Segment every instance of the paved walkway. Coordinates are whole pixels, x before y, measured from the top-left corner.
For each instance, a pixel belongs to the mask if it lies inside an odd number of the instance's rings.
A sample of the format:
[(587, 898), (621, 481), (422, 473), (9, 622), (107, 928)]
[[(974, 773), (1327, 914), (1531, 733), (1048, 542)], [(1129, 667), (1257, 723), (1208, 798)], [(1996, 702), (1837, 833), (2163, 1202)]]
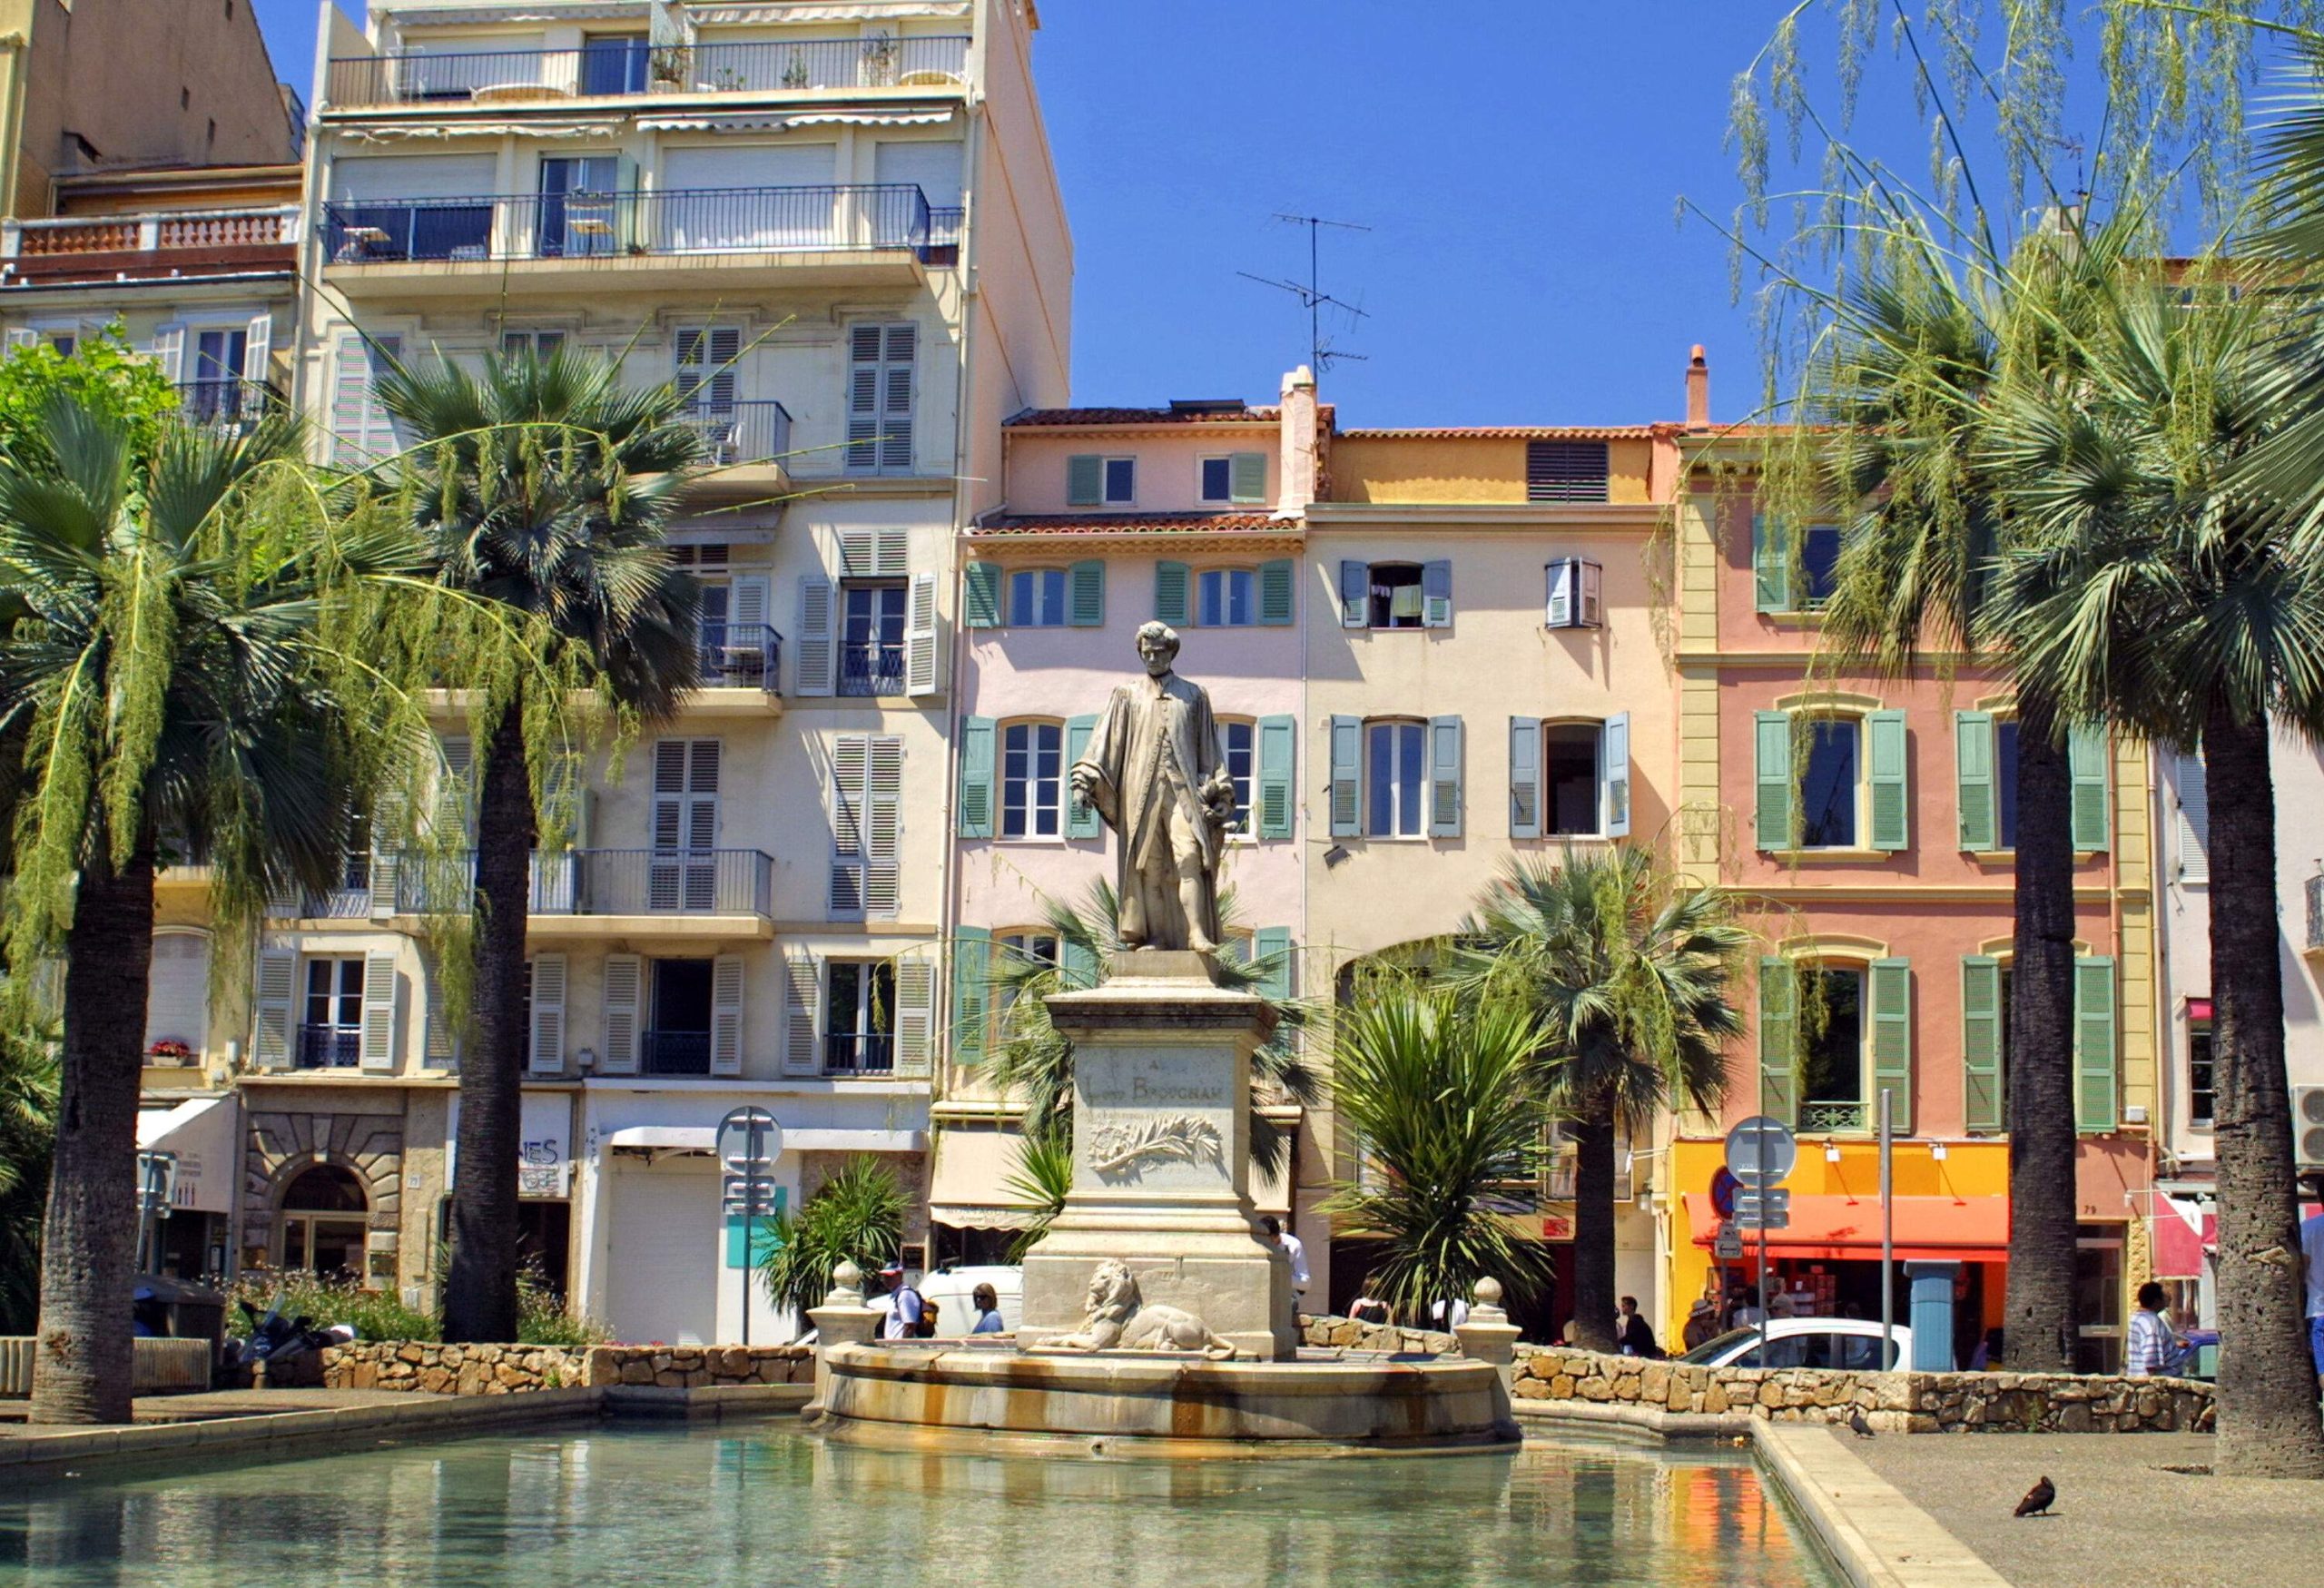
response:
[[(261, 1391), (245, 1389), (138, 1397), (133, 1404), (133, 1420), (139, 1425), (180, 1423), (214, 1418), (340, 1409), (411, 1402), (412, 1395), (374, 1390), (287, 1388)], [(24, 1419), (25, 1401), (0, 1402), (0, 1439), (32, 1433)]]
[[(2171, 1472), (2170, 1466), (2209, 1466), (2214, 1444), (2208, 1435), (2134, 1434), (2068, 1435), (1891, 1435), (1846, 1442), (1872, 1468), (2019, 1588), (2087, 1588), (2095, 1583), (2130, 1588), (2240, 1588), (2316, 1582), (2324, 1532), (2324, 1484), (2221, 1478)], [(2053, 1480), (2059, 1494), (2053, 1517), (2016, 1520), (2011, 1514), (2020, 1497), (2043, 1475)]]

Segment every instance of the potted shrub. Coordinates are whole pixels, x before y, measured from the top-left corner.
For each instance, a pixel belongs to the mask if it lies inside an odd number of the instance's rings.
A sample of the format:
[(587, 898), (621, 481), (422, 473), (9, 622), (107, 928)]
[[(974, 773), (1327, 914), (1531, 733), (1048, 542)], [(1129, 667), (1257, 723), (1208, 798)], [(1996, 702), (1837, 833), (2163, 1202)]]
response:
[(183, 1067), (193, 1063), (196, 1056), (190, 1044), (176, 1039), (162, 1039), (150, 1045), (145, 1055), (149, 1064), (155, 1067)]

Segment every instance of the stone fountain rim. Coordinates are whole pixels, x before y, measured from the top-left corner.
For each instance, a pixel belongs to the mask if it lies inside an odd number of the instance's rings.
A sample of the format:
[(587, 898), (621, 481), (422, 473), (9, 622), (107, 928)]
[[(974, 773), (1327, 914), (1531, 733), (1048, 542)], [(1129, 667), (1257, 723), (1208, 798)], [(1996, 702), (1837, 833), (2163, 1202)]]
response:
[(970, 1386), (1137, 1394), (1199, 1389), (1225, 1396), (1246, 1394), (1319, 1397), (1349, 1395), (1399, 1396), (1460, 1393), (1498, 1381), (1497, 1368), (1478, 1359), (1454, 1357), (1307, 1361), (1221, 1360), (1184, 1353), (1048, 1351), (923, 1344), (848, 1343), (827, 1347), (828, 1369), (865, 1377)]

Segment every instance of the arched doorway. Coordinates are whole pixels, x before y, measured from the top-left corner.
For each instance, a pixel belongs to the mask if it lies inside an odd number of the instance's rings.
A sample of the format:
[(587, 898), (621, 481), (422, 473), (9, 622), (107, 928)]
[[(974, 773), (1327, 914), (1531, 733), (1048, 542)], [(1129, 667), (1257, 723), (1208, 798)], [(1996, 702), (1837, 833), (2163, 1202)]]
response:
[(362, 1185), (354, 1174), (335, 1165), (320, 1164), (303, 1169), (288, 1183), (281, 1196), (278, 1258), (283, 1270), (304, 1269), (325, 1275), (344, 1274), (363, 1277), (368, 1202)]

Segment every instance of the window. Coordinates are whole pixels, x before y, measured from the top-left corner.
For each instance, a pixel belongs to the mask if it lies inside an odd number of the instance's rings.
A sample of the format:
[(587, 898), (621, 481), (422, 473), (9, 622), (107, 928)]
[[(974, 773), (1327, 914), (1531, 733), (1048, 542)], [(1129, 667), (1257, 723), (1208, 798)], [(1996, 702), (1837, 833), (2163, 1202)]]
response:
[(1001, 833), (1002, 838), (1056, 837), (1061, 831), (1063, 785), (1063, 727), (1056, 723), (1023, 722), (1004, 725), (1002, 731), (1002, 764)]
[(1235, 813), (1232, 832), (1245, 837), (1252, 834), (1252, 808), (1256, 752), (1256, 725), (1250, 720), (1224, 720), (1219, 725), (1225, 750), (1226, 763), (1235, 790)]
[(348, 1169), (333, 1164), (317, 1164), (301, 1170), (284, 1189), (281, 1199), (279, 1257), (281, 1268), (363, 1278), (368, 1203), (361, 1183)]
[(207, 1030), (211, 940), (206, 933), (185, 931), (157, 931), (153, 938), (144, 1044), (149, 1053), (157, 1042), (177, 1042), (197, 1056), (204, 1050)]
[(644, 1074), (663, 1076), (706, 1076), (711, 1073), (714, 964), (710, 959), (657, 959), (650, 962), (651, 1024), (644, 1032), (641, 1056)]
[(1804, 1023), (1799, 1077), (1800, 1129), (1810, 1132), (1864, 1129), (1867, 1119), (1864, 1059), (1866, 1025), (1864, 972), (1854, 968), (1825, 967), (1812, 971), (1816, 996), (1802, 1002), (1801, 1018)]
[(1248, 626), (1257, 622), (1256, 577), (1252, 569), (1206, 569), (1197, 576), (1198, 623), (1203, 626)]
[(1200, 496), (1204, 503), (1264, 503), (1266, 499), (1266, 455), (1261, 451), (1204, 458), (1200, 461)]
[(246, 326), (230, 328), (202, 328), (192, 331), (193, 363), (190, 380), (182, 389), (188, 417), (202, 421), (231, 421), (242, 416), (243, 378), (250, 338)]
[(1602, 727), (1596, 723), (1546, 724), (1542, 730), (1542, 795), (1548, 835), (1598, 835), (1601, 830)]
[(1136, 501), (1136, 459), (1131, 457), (1104, 457), (1086, 454), (1068, 457), (1068, 505), (1076, 507), (1128, 506)]
[(2074, 1371), (2088, 1374), (2109, 1374), (2120, 1371), (2124, 1343), (2123, 1228), (2121, 1224), (2083, 1224), (2078, 1226), (2074, 1288), (2074, 1314), (2080, 1324)]
[(1801, 815), (1799, 844), (1804, 849), (1856, 847), (1858, 828), (1859, 737), (1857, 723), (1845, 719), (1825, 719), (1811, 723), (1800, 783)]
[(1343, 627), (1373, 629), (1445, 627), (1452, 624), (1452, 573), (1450, 561), (1368, 563), (1350, 560), (1341, 562), (1339, 580)]
[(1762, 613), (1810, 612), (1821, 609), (1833, 593), (1844, 536), (1838, 525), (1813, 524), (1797, 530), (1753, 516), (1753, 550), (1756, 608)]
[(617, 195), (621, 183), (619, 158), (610, 155), (546, 157), (540, 163), (536, 244), (541, 257), (589, 257), (613, 253), (616, 244)]
[(2190, 1000), (2188, 1046), (2188, 1082), (2190, 1125), (2201, 1129), (2211, 1129), (2215, 1120), (2216, 1092), (2213, 1031), (2211, 1000)]
[(850, 382), (848, 390), (845, 467), (851, 472), (909, 473), (913, 466), (913, 420), (917, 323), (859, 323), (850, 328)]
[(1425, 830), (1424, 799), (1425, 774), (1425, 725), (1416, 721), (1385, 721), (1367, 724), (1368, 804), (1367, 835), (1374, 837), (1419, 837)]
[(1512, 718), (1510, 746), (1510, 832), (1512, 838), (1629, 836), (1630, 829), (1630, 715), (1624, 712), (1601, 721), (1543, 722), (1528, 718)]
[(1059, 568), (1019, 569), (1009, 576), (1007, 623), (1019, 626), (1062, 626), (1067, 623), (1068, 578), (1066, 570)]
[(1104, 500), (1107, 505), (1125, 505), (1134, 502), (1136, 496), (1135, 484), (1136, 469), (1134, 458), (1107, 459), (1104, 464)]
[(504, 330), (501, 340), (501, 351), (505, 357), (518, 358), (528, 355), (544, 363), (554, 358), (566, 341), (566, 332), (556, 330)]
[[(994, 972), (1022, 972), (1037, 967), (1055, 968), (1062, 963), (1059, 940), (1055, 933), (1044, 930), (1033, 929), (994, 934), (995, 957), (992, 961)], [(995, 977), (994, 1007), (997, 1030), (1008, 1031), (1008, 1011), (1016, 1001), (1019, 990), (1013, 981)]]
[(300, 1035), (300, 1062), (302, 1068), (354, 1068), (359, 1061), (366, 967), (361, 956), (311, 958), (307, 962), (306, 993)]
[(829, 963), (823, 1070), (828, 1074), (886, 1073), (892, 1070), (896, 991), (894, 966), (891, 962), (835, 960)]
[(1598, 562), (1572, 557), (1546, 564), (1545, 626), (1551, 628), (1594, 628), (1602, 625), (1602, 571)]
[(2181, 882), (2187, 883), (2208, 883), (2209, 832), (2207, 772), (2200, 755), (2181, 754), (2175, 757), (2175, 778), (2178, 798), (2178, 814), (2174, 831)]
[(905, 581), (851, 581), (842, 587), (839, 695), (872, 697), (904, 693), (904, 647), (909, 591)]
[(596, 96), (641, 94), (645, 90), (650, 53), (648, 37), (641, 35), (591, 35), (585, 36), (582, 52), (582, 94)]
[(1609, 498), (1609, 449), (1605, 442), (1574, 441), (1531, 441), (1527, 447), (1527, 500), (1536, 502), (1606, 502)]
[(1370, 627), (1377, 628), (1423, 627), (1424, 608), (1423, 573), (1420, 564), (1376, 564), (1370, 567)]
[(399, 336), (374, 336), (368, 341), (361, 336), (349, 333), (339, 340), (330, 417), (332, 463), (342, 466), (362, 466), (395, 451), (399, 443), (394, 422), (376, 394), (375, 364), (400, 358)]
[(1799, 561), (1804, 598), (1802, 609), (1810, 611), (1820, 610), (1828, 601), (1834, 590), (1842, 539), (1840, 529), (1834, 525), (1809, 526), (1802, 537)]

